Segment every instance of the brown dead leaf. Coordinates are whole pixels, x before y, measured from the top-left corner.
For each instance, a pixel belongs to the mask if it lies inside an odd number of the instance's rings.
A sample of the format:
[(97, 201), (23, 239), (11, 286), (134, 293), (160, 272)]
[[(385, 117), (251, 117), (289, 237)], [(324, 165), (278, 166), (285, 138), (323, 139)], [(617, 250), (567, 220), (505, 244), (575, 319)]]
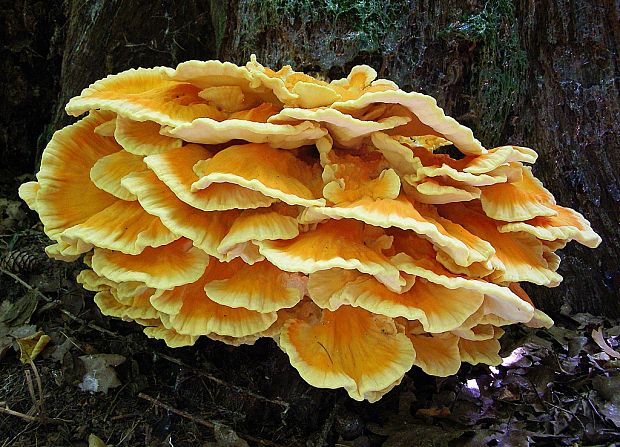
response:
[(18, 339), (17, 342), (20, 349), (20, 361), (25, 364), (35, 359), (43, 350), (50, 340), (50, 337), (41, 331), (39, 331), (30, 336)]
[(620, 353), (609, 346), (605, 340), (602, 332), (602, 328), (598, 327), (600, 328), (592, 331), (592, 337), (595, 342), (605, 353), (611, 357), (615, 358), (620, 359)]
[(7, 352), (11, 347), (13, 342), (13, 338), (6, 336), (0, 336), (0, 361), (3, 359)]
[(446, 418), (451, 416), (451, 410), (447, 407), (434, 407), (432, 408), (428, 408), (418, 409), (416, 412), (416, 416), (427, 417), (433, 417)]
[(2, 331), (3, 326), (7, 332), (10, 328), (23, 325), (29, 321), (38, 303), (36, 293), (28, 292), (15, 302), (11, 302), (7, 300), (3, 301), (0, 305), (0, 331)]
[(121, 364), (127, 359), (123, 356), (115, 354), (95, 354), (93, 355), (80, 356), (79, 359), (84, 365), (86, 372), (82, 378), (82, 382), (78, 385), (81, 390), (93, 393), (98, 392), (102, 392), (106, 395), (110, 388), (120, 387), (121, 383), (113, 367)]
[(4, 198), (0, 198), (0, 231), (10, 230), (16, 228), (21, 222), (25, 220), (27, 215), (21, 202)]

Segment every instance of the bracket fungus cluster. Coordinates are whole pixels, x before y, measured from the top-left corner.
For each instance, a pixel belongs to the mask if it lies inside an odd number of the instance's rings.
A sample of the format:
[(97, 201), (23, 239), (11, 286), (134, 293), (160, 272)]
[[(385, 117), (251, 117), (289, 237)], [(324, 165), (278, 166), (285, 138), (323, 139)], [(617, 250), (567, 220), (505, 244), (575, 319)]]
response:
[(462, 363), (498, 365), (502, 326), (518, 323), (546, 327), (553, 322), (535, 307), (519, 285), (520, 281), (551, 287), (560, 283), (558, 250), (571, 240), (595, 248), (601, 240), (578, 212), (557, 205), (551, 193), (532, 175), (530, 166), (538, 157), (533, 150), (511, 145), (486, 150), (467, 127), (446, 116), (433, 98), (416, 92), (405, 92), (367, 66), (355, 66), (346, 78), (327, 82), (285, 67), (275, 73), (253, 59), (244, 67), (221, 61), (190, 61), (173, 68), (132, 69), (95, 82), (67, 104), (67, 113), (84, 118), (55, 133), (43, 154), (37, 181), (21, 185), (20, 196), (37, 212), (52, 243), (46, 250), (52, 258), (69, 261), (82, 257), (88, 267), (77, 278), (85, 288), (96, 292), (95, 301), (103, 314), (137, 322), (148, 336), (163, 340), (171, 347), (193, 345), (201, 335), (235, 345), (250, 344), (261, 337), (272, 337), (304, 379), (315, 387), (344, 388), (353, 399), (375, 401), (399, 383), (414, 364), (433, 376), (453, 375)]

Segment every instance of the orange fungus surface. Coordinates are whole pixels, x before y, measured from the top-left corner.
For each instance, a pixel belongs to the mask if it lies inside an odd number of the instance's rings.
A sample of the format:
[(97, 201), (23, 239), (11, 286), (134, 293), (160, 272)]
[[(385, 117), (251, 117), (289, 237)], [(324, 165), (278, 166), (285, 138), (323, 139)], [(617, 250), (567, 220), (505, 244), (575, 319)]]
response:
[[(141, 323), (145, 334), (174, 347), (193, 345), (201, 336), (234, 345), (250, 344), (262, 337), (273, 338), (305, 381), (318, 388), (344, 388), (353, 399), (375, 401), (394, 388), (413, 365), (434, 376), (454, 375), (462, 363), (498, 365), (502, 325), (551, 326), (551, 319), (535, 307), (518, 283), (528, 282), (553, 288), (562, 280), (556, 250), (572, 240), (592, 248), (601, 242), (583, 215), (559, 205), (531, 171), (537, 155), (532, 149), (512, 145), (486, 149), (468, 128), (446, 115), (431, 96), (402, 90), (367, 66), (355, 66), (347, 77), (327, 82), (285, 67), (276, 71), (263, 66), (253, 57), (245, 67), (218, 61), (188, 61), (174, 68), (132, 69), (97, 81), (68, 102), (67, 113), (83, 118), (55, 133), (44, 152), (37, 180), (20, 186), (20, 197), (38, 214), (52, 243), (45, 250), (50, 257), (69, 262), (83, 257), (88, 266), (76, 279), (95, 294), (94, 301), (105, 315)], [(452, 146), (461, 156), (446, 155), (443, 146)]]

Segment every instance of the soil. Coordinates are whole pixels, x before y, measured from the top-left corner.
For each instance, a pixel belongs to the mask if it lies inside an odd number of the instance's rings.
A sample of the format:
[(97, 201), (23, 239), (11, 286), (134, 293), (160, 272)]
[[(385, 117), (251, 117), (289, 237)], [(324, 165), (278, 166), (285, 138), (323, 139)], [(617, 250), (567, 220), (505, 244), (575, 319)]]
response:
[[(1, 447), (52, 446), (274, 446), (497, 446), (616, 445), (620, 438), (620, 322), (587, 314), (573, 314), (567, 307), (555, 316), (556, 326), (550, 330), (510, 328), (502, 339), (504, 364), (496, 368), (464, 365), (457, 375), (445, 378), (429, 377), (414, 367), (400, 385), (375, 404), (351, 401), (343, 390), (320, 390), (307, 385), (290, 365), (287, 358), (271, 340), (260, 340), (253, 346), (233, 347), (204, 338), (191, 348), (169, 349), (161, 342), (145, 338), (138, 326), (102, 316), (92, 300), (92, 294), (76, 286), (75, 277), (83, 265), (49, 261), (42, 253), (47, 241), (37, 218), (17, 198), (16, 187), (27, 178), (15, 178), (13, 172), (0, 173), (0, 259), (0, 443)], [(33, 362), (21, 362), (19, 340), (40, 330), (52, 339)], [(118, 378), (117, 384), (98, 392), (82, 390), (94, 373), (101, 383)], [(84, 356), (107, 363), (108, 368), (92, 366)], [(603, 338), (592, 339), (593, 330), (601, 329)]]

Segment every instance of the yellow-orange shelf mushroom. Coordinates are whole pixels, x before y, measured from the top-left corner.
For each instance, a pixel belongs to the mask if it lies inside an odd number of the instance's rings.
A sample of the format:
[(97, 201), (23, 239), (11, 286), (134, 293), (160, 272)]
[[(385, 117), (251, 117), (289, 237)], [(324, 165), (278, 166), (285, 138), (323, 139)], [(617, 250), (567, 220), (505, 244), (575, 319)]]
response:
[[(432, 97), (402, 90), (367, 66), (355, 66), (346, 78), (327, 82), (285, 67), (275, 72), (252, 59), (245, 67), (218, 61), (187, 61), (175, 68), (131, 69), (96, 82), (68, 102), (67, 113), (85, 117), (55, 133), (44, 152), (37, 181), (23, 184), (18, 193), (40, 218), (52, 244), (45, 250), (51, 258), (72, 262), (83, 255), (88, 268), (76, 278), (86, 289), (96, 292), (94, 300), (103, 314), (144, 325), (144, 333), (173, 347), (193, 345), (201, 335), (233, 345), (251, 344), (261, 337), (273, 338), (305, 381), (318, 388), (344, 388), (353, 399), (376, 401), (398, 384), (413, 365), (437, 377), (455, 374), (462, 362), (498, 365), (502, 326), (519, 323), (537, 327), (551, 326), (551, 319), (535, 307), (518, 282), (555, 287), (561, 280), (557, 250), (572, 240), (593, 248), (601, 241), (583, 215), (559, 205), (527, 166), (536, 162), (536, 151), (514, 145), (485, 149), (469, 129), (443, 113)], [(451, 144), (463, 153), (457, 160), (437, 150)]]

